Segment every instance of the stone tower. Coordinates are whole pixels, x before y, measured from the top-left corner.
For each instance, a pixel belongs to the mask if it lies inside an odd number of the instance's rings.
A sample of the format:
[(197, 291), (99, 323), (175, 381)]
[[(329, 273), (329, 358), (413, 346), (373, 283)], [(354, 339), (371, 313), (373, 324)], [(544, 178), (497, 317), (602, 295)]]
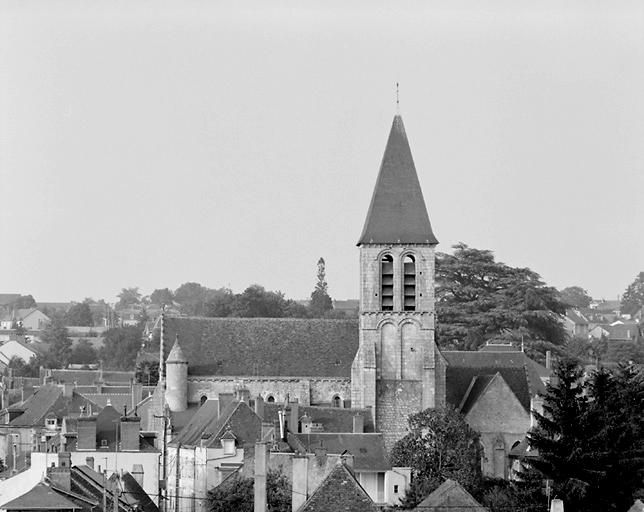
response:
[(166, 388), (165, 392), (166, 402), (171, 412), (183, 411), (187, 409), (188, 401), (188, 378), (188, 361), (180, 347), (178, 337), (166, 360)]
[(360, 321), (359, 348), (353, 363), (351, 389), (352, 407), (372, 407), (377, 430), (382, 432), (388, 450), (405, 434), (409, 414), (444, 403), (445, 362), (434, 342), (434, 250), (438, 242), (433, 233), (401, 116), (395, 115), (362, 234), (357, 244), (360, 251)]

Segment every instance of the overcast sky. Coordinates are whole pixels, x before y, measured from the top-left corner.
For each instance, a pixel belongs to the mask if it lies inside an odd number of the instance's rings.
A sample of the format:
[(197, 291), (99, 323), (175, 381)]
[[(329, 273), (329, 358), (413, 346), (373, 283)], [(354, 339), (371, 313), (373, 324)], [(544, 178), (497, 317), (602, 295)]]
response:
[(401, 109), (431, 219), (442, 252), (458, 241), (494, 251), (498, 259), (510, 265), (531, 267), (553, 286), (581, 285), (595, 297), (616, 298), (644, 267), (644, 1), (534, 1), (498, 0), (290, 2), (152, 1), (0, 1), (0, 292), (31, 293), (39, 301), (80, 300), (89, 296), (113, 301), (122, 287), (139, 286), (143, 293), (189, 281), (240, 291), (253, 282), (295, 298), (308, 297), (314, 286), (317, 258), (325, 257), (330, 293), (335, 298), (358, 297), (358, 240), (395, 110), (395, 82), (400, 82)]

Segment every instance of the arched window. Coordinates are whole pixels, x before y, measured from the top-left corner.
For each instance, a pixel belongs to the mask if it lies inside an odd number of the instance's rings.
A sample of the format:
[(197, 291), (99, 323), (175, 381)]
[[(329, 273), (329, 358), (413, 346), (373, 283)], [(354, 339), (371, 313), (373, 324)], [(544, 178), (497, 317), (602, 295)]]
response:
[(200, 405), (202, 405), (207, 401), (207, 397), (208, 396), (205, 395), (201, 396), (200, 401)]
[(269, 395), (266, 400), (266, 402), (271, 403), (275, 402), (275, 400), (273, 396), (271, 395)]
[(405, 255), (403, 262), (403, 307), (405, 311), (416, 311), (416, 277), (415, 260), (413, 255)]
[(343, 407), (342, 406), (342, 403), (341, 398), (337, 395), (335, 395), (332, 400), (332, 407), (339, 408)]
[(394, 276), (393, 257), (387, 254), (382, 257), (381, 262), (381, 311), (392, 311), (394, 306), (393, 295)]

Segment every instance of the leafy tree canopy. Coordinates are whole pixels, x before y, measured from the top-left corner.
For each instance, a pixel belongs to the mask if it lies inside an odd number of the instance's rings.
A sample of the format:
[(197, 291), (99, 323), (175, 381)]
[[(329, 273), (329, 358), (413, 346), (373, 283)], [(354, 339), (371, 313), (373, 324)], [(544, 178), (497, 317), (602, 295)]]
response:
[(153, 291), (149, 298), (151, 303), (154, 304), (161, 305), (172, 304), (174, 299), (174, 295), (172, 291), (168, 288), (161, 289), (157, 289)]
[(80, 303), (74, 303), (65, 315), (65, 324), (69, 326), (94, 326), (94, 321), (93, 316), (90, 308), (88, 302), (84, 302)]
[(64, 324), (64, 320), (62, 316), (54, 316), (49, 324), (46, 325), (41, 335), (41, 339), (44, 343), (49, 344), (49, 350), (47, 355), (49, 364), (48, 367), (57, 368), (65, 368), (70, 361), (72, 350), (72, 343), (67, 329)]
[(8, 310), (15, 309), (25, 309), (32, 308), (36, 307), (36, 302), (32, 295), (22, 295), (11, 303), (6, 305)]
[(633, 366), (623, 366), (614, 371), (600, 369), (587, 376), (579, 365), (571, 360), (564, 360), (555, 369), (556, 385), (548, 385), (544, 399), (543, 414), (536, 414), (537, 425), (529, 434), (529, 445), (538, 451), (538, 459), (530, 461), (528, 472), (552, 480), (555, 495), (563, 499), (568, 512), (618, 511), (627, 510), (637, 496), (642, 496), (644, 489), (644, 376)]
[(120, 309), (126, 308), (130, 306), (140, 304), (142, 297), (138, 287), (131, 287), (129, 288), (122, 288), (121, 292), (118, 295), (119, 300), (117, 303), (116, 307)]
[(139, 326), (129, 326), (109, 329), (105, 334), (104, 344), (99, 353), (100, 358), (107, 369), (122, 370), (133, 370), (135, 366), (136, 357), (142, 342), (142, 328)]
[(137, 382), (147, 385), (155, 385), (158, 383), (159, 373), (159, 362), (143, 361), (136, 363), (135, 373), (135, 377)]
[(450, 405), (443, 408), (429, 409), (408, 417), (409, 433), (395, 444), (391, 454), (392, 466), (406, 466), (412, 468), (412, 484), (403, 504), (404, 508), (412, 508), (446, 479), (450, 478), (456, 480), (470, 492), (476, 492), (481, 481), (480, 451), (477, 433), (469, 427), (462, 415)]
[(644, 306), (644, 272), (640, 272), (633, 282), (628, 286), (623, 295), (621, 301), (621, 312), (624, 314), (634, 314)]
[(320, 318), (325, 316), (325, 314), (333, 309), (333, 305), (332, 300), (328, 293), (328, 286), (326, 281), (325, 266), (325, 262), (322, 257), (318, 260), (317, 267), (317, 280), (315, 288), (311, 295), (310, 309), (313, 317)]
[[(206, 500), (209, 512), (254, 512), (254, 489), (253, 478), (243, 478), (238, 475), (234, 475), (218, 486), (208, 491)], [(269, 470), (267, 476), (267, 504), (268, 512), (291, 512), (291, 501), (290, 482), (283, 473), (273, 470)]]
[(578, 308), (586, 308), (590, 305), (592, 298), (584, 288), (577, 286), (571, 286), (560, 291), (560, 297), (562, 301), (571, 307)]
[(77, 364), (90, 364), (97, 363), (99, 359), (98, 352), (90, 342), (86, 339), (81, 339), (71, 350), (70, 362)]
[(544, 340), (557, 345), (563, 344), (566, 338), (559, 315), (565, 313), (565, 305), (560, 299), (557, 290), (545, 285), (538, 274), (527, 268), (514, 268), (496, 261), (491, 251), (471, 248), (464, 244), (456, 244), (453, 254), (438, 253), (436, 257), (436, 305), (438, 324), (438, 341), (444, 347), (460, 349), (475, 349), (490, 339), (502, 337), (512, 337), (524, 340), (528, 343), (535, 340)]

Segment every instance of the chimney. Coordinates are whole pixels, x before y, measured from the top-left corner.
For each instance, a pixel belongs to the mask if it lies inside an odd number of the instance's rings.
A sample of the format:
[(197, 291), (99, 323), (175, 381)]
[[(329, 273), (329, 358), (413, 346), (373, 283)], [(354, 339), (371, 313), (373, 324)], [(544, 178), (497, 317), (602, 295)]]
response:
[(546, 353), (546, 363), (545, 365), (547, 369), (551, 369), (552, 367), (552, 354), (550, 350), (547, 350)]
[(139, 451), (140, 447), (140, 443), (139, 439), (140, 435), (140, 417), (136, 416), (124, 417), (126, 416), (120, 418), (120, 449), (123, 451)]
[(132, 476), (141, 487), (143, 487), (144, 478), (144, 472), (143, 465), (141, 464), (134, 464), (133, 467), (131, 474)]
[(353, 416), (353, 428), (352, 432), (355, 433), (364, 433), (364, 417), (359, 414), (357, 414)]
[(292, 511), (295, 512), (305, 503), (308, 497), (308, 455), (295, 455), (292, 460), (293, 471), (292, 480)]
[(47, 476), (53, 485), (61, 489), (69, 491), (71, 488), (71, 456), (70, 452), (59, 452), (58, 457), (58, 467), (55, 466), (47, 468)]
[(134, 382), (131, 387), (131, 394), (132, 400), (131, 409), (135, 409), (138, 404), (142, 401), (142, 396), (143, 392), (142, 388), (142, 384)]
[(564, 504), (562, 500), (560, 499), (553, 499), (551, 502), (550, 512), (564, 512)]
[(301, 420), (301, 427), (302, 433), (310, 434), (312, 429), (312, 422), (311, 418), (306, 415), (304, 415)]
[(259, 441), (255, 446), (254, 498), (254, 512), (267, 512), (267, 489), (266, 485), (268, 456), (268, 444)]
[(261, 396), (257, 396), (255, 399), (254, 408), (254, 410), (256, 414), (260, 419), (264, 420), (264, 402)]
[(61, 387), (63, 388), (63, 396), (66, 398), (72, 398), (74, 386), (74, 384), (65, 382), (66, 383), (63, 383)]
[(234, 397), (233, 393), (219, 393), (218, 398), (218, 416), (221, 416), (222, 412), (229, 404), (233, 402), (234, 398)]
[(247, 389), (243, 388), (241, 389), (237, 389), (235, 392), (235, 397), (237, 401), (246, 402), (244, 403), (249, 404), (250, 400), (250, 391)]
[(275, 431), (275, 428), (273, 423), (263, 421), (261, 425), (261, 436), (260, 440), (265, 441), (268, 436)]
[(288, 430), (292, 433), (299, 433), (299, 404), (296, 398), (295, 401), (290, 403), (290, 416), (288, 426)]
[(77, 421), (78, 437), (77, 446), (79, 450), (89, 450), (96, 451), (96, 417), (79, 417)]
[(86, 457), (86, 465), (92, 469), (94, 469), (94, 457)]

